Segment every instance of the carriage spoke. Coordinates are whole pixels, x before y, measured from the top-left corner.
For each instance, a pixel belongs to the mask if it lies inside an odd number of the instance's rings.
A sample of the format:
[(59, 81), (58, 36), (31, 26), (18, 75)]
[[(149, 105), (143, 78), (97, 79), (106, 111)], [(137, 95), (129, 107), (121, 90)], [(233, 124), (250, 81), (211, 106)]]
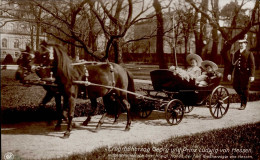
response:
[(223, 92), (223, 88), (220, 88), (220, 96), (221, 96)]
[(227, 96), (222, 99), (223, 102), (229, 98), (229, 96)]
[(215, 115), (217, 108), (215, 108), (214, 112), (214, 116)]
[[(222, 111), (222, 107), (219, 107), (219, 108), (221, 115), (223, 115)], [(222, 106), (221, 104), (220, 106)]]
[(218, 116), (219, 114), (219, 108), (218, 107), (216, 108), (217, 112), (217, 117), (220, 117)]
[[(222, 104), (220, 108), (221, 110), (221, 114), (223, 115), (224, 113), (225, 115), (226, 109)], [(222, 108), (224, 112), (223, 114), (222, 112)]]

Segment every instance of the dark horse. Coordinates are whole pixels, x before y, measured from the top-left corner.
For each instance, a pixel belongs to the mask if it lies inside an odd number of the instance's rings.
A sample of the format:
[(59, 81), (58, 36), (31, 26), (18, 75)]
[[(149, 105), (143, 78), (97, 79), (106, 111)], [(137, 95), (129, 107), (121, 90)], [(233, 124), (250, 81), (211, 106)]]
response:
[[(51, 44), (43, 43), (40, 50), (36, 56), (35, 60), (39, 64), (44, 62), (46, 66), (47, 65), (52, 67), (53, 75), (56, 83), (66, 102), (64, 104), (64, 108), (68, 108), (68, 125), (67, 130), (64, 134), (64, 138), (68, 138), (72, 129), (72, 121), (74, 114), (75, 105), (75, 101), (77, 97), (78, 89), (83, 86), (87, 90), (88, 97), (91, 101), (92, 108), (97, 108), (97, 103), (96, 99), (103, 96), (103, 101), (105, 105), (107, 112), (112, 111), (108, 104), (111, 102), (111, 98), (113, 98), (122, 105), (123, 105), (127, 112), (127, 122), (125, 130), (129, 130), (131, 122), (130, 113), (130, 103), (134, 101), (134, 96), (123, 91), (118, 90), (112, 88), (114, 87), (122, 89), (126, 91), (130, 91), (134, 92), (134, 84), (133, 79), (130, 73), (125, 69), (119, 65), (114, 63), (109, 62), (100, 64), (92, 65), (74, 65), (72, 60), (62, 48), (62, 46), (55, 44)], [(95, 84), (104, 85), (102, 86), (91, 85), (85, 86), (86, 85), (75, 84), (75, 81), (87, 81)], [(102, 124), (107, 113), (104, 113), (97, 126), (96, 129), (99, 129)], [(90, 114), (87, 119), (84, 123), (87, 124), (90, 119)], [(110, 86), (108, 88), (103, 86)]]
[[(51, 62), (46, 54), (40, 54), (39, 52), (35, 52), (31, 50), (31, 48), (27, 46), (26, 50), (22, 51), (17, 61), (18, 67), (18, 69), (16, 73), (16, 79), (23, 83), (27, 84), (25, 78), (25, 77), (29, 75), (33, 72), (37, 72), (36, 73), (41, 80), (45, 81), (49, 79), (52, 75), (52, 70), (49, 66)], [(55, 130), (60, 130), (61, 128), (62, 119), (63, 117), (66, 121), (66, 111), (62, 114), (63, 109), (61, 103), (61, 96), (62, 96), (61, 92), (58, 87), (51, 85), (43, 85), (43, 87), (46, 91), (46, 94), (42, 100), (40, 104), (40, 109), (44, 107), (54, 96), (56, 104), (57, 119), (58, 121), (56, 127), (55, 125)], [(111, 110), (110, 113), (115, 115), (115, 119), (114, 123), (117, 123), (117, 120), (119, 115), (120, 109), (117, 102), (116, 103), (115, 99), (111, 99), (107, 99), (106, 105), (115, 105), (114, 110)], [(79, 89), (78, 98), (86, 99), (87, 98), (86, 91), (86, 87), (84, 86), (80, 86)], [(89, 113), (89, 115), (85, 122), (84, 121), (83, 125), (87, 125), (90, 120), (92, 115), (94, 115), (96, 108), (93, 108)], [(37, 63), (38, 67), (32, 71), (32, 66), (36, 65)], [(101, 106), (103, 105), (98, 103), (99, 107), (103, 107)]]
[[(23, 83), (25, 83), (25, 77), (30, 74), (32, 73), (31, 66), (34, 63), (35, 59), (35, 54), (27, 45), (26, 50), (22, 51), (17, 61), (18, 67), (18, 69), (15, 76), (17, 80), (19, 80)], [(40, 104), (40, 108), (43, 108), (54, 96), (56, 105), (56, 110), (58, 114), (58, 118), (57, 116), (58, 121), (59, 121), (55, 127), (56, 130), (59, 130), (61, 126), (60, 125), (62, 121), (62, 118), (64, 118), (62, 114), (61, 95), (61, 94), (59, 91), (58, 87), (46, 85), (42, 87), (46, 90), (46, 94), (42, 100)], [(40, 67), (36, 70), (36, 73), (41, 79), (48, 78), (51, 76), (51, 72), (50, 68), (45, 68), (47, 67), (40, 68)]]

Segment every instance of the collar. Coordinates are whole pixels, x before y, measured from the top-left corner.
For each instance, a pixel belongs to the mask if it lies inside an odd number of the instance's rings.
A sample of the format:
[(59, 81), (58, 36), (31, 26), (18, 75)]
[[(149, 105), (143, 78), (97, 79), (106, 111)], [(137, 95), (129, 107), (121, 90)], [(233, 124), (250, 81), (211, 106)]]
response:
[(240, 49), (240, 51), (239, 49), (240, 53), (242, 53), (247, 49)]

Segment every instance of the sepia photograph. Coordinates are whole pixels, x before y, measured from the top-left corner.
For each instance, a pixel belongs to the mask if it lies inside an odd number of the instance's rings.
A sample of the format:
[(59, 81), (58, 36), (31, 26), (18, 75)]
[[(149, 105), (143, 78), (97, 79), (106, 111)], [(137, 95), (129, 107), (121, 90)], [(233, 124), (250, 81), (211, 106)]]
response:
[(1, 107), (1, 160), (95, 160), (144, 160), (193, 159), (260, 159), (260, 153), (260, 19), (260, 0), (0, 0)]

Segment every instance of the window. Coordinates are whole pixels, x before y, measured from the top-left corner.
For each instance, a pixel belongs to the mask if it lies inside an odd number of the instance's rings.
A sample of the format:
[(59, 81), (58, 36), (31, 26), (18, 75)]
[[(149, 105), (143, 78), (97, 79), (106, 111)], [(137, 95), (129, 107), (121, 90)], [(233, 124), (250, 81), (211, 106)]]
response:
[(19, 57), (20, 53), (19, 52), (15, 52), (15, 56), (16, 58)]
[(14, 41), (14, 48), (19, 48), (19, 40), (17, 39), (15, 40)]
[(1, 58), (5, 58), (7, 53), (5, 52), (7, 51), (3, 51), (1, 55)]
[(5, 48), (3, 47), (7, 48), (7, 40), (8, 39), (4, 38), (2, 40), (2, 47)]
[(14, 30), (14, 24), (13, 23), (9, 23), (7, 26), (7, 30), (11, 30), (10, 31)]

